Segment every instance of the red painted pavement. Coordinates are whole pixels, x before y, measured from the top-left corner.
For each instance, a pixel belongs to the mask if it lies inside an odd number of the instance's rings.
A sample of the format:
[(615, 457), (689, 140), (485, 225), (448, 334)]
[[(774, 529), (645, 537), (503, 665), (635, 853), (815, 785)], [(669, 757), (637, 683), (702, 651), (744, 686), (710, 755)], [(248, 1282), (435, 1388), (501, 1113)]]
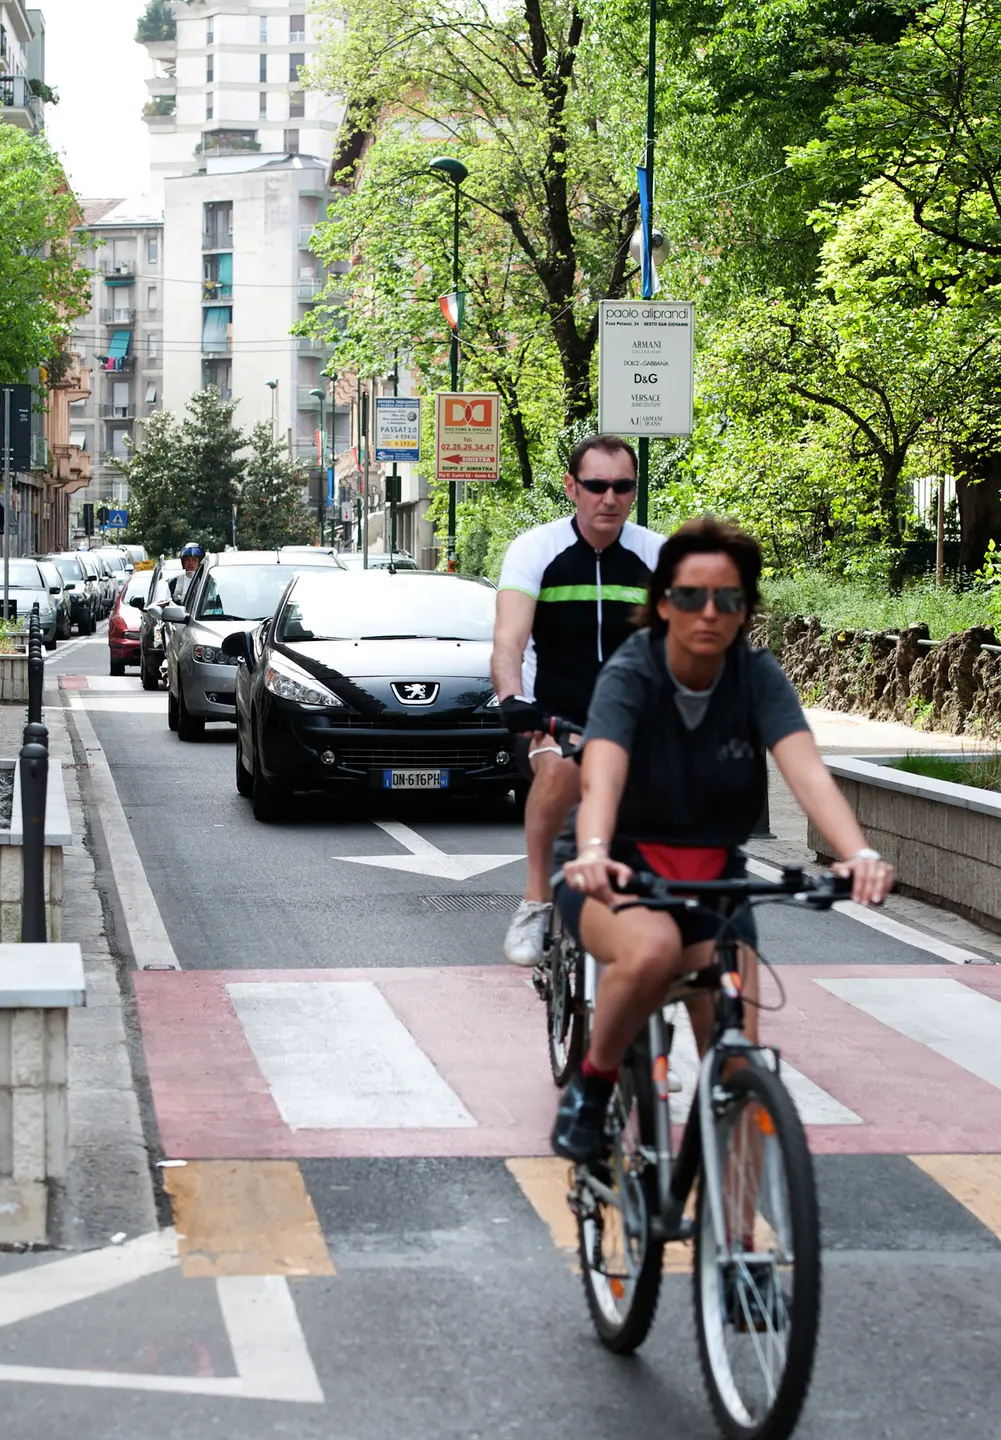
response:
[[(140, 973), (135, 976), (140, 1017), (160, 1134), (167, 1157), (235, 1159), (371, 1156), (544, 1156), (556, 1101), (546, 1058), (544, 1012), (523, 972), (501, 967)], [(1001, 1091), (830, 994), (815, 981), (836, 978), (951, 979), (1001, 1001), (1001, 972), (991, 968), (922, 965), (918, 967), (781, 967), (780, 976), (788, 998), (784, 1011), (763, 1016), (763, 1039), (778, 1044), (791, 1063), (862, 1118), (862, 1125), (809, 1127), (812, 1148), (818, 1153), (996, 1153), (1001, 1132)], [(293, 1130), (281, 1119), (225, 989), (229, 982), (357, 982), (373, 982), (477, 1122), (477, 1128), (441, 1130)]]
[(66, 675), (59, 677), (60, 687), (65, 690), (83, 690), (89, 688), (89, 677), (85, 675)]

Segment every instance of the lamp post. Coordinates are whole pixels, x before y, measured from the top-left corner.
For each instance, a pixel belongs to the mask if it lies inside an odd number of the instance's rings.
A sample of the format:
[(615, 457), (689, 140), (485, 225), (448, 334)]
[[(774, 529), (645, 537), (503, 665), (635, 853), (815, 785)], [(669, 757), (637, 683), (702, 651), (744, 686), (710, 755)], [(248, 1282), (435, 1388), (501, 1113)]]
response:
[[(459, 379), (460, 311), (458, 298), (459, 284), (459, 242), (460, 188), (468, 173), (467, 167), (456, 157), (442, 156), (434, 158), (429, 164), (429, 170), (453, 185), (454, 195), (453, 230), (453, 289), (456, 295), (456, 316), (450, 343), (450, 375), (452, 392), (457, 393), (460, 388)], [(448, 568), (454, 568), (456, 557), (456, 482), (450, 480), (448, 498)]]
[(319, 543), (322, 548), (324, 541), (325, 510), (324, 503), (324, 491), (326, 483), (326, 469), (325, 465), (326, 441), (324, 424), (325, 416), (324, 408), (325, 396), (322, 385), (311, 390), (311, 395), (319, 398), (320, 434), (319, 456), (321, 472), (318, 493), (318, 509)]
[[(649, 0), (646, 137), (644, 162), (648, 191), (648, 204), (651, 223), (643, 227), (648, 244), (651, 238), (654, 194), (656, 63), (656, 0)], [(638, 469), (637, 522), (646, 527), (648, 519), (649, 475), (649, 436), (640, 436), (638, 443)], [(645, 264), (642, 291), (642, 299), (652, 299), (652, 293), (648, 279), (652, 267)]]
[(273, 441), (277, 444), (277, 395), (279, 383), (277, 379), (273, 379), (266, 382), (266, 386), (272, 391), (272, 433)]

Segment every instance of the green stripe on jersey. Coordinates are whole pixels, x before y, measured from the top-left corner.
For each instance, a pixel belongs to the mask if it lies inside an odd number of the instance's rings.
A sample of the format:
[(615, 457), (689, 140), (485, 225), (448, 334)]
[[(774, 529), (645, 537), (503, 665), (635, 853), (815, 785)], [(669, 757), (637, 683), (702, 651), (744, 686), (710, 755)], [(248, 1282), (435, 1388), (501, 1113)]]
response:
[[(543, 588), (538, 597), (540, 602), (582, 601), (587, 602), (597, 602), (599, 598), (599, 588), (595, 585), (569, 585)], [(603, 601), (639, 604), (645, 601), (647, 593), (646, 588), (618, 585), (604, 585), (600, 591), (600, 597)]]

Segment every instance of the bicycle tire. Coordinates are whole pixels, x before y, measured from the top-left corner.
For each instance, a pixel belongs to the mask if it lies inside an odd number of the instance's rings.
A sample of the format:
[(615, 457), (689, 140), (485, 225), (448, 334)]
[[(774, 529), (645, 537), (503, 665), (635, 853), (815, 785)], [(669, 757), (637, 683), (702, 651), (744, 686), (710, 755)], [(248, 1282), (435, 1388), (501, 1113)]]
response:
[[(645, 1341), (654, 1319), (659, 1298), (662, 1272), (663, 1242), (652, 1237), (652, 1220), (659, 1207), (656, 1168), (639, 1161), (635, 1169), (625, 1168), (636, 1156), (617, 1142), (606, 1168), (612, 1186), (621, 1192), (624, 1184), (630, 1185), (639, 1222), (639, 1257), (628, 1305), (620, 1309), (615, 1291), (617, 1277), (595, 1267), (596, 1249), (595, 1223), (605, 1224), (605, 1213), (615, 1209), (590, 1197), (597, 1219), (578, 1213), (578, 1247), (585, 1293), (591, 1318), (602, 1344), (616, 1354), (631, 1354)], [(634, 1046), (622, 1069), (622, 1076), (609, 1104), (627, 1106), (627, 1124), (634, 1118), (636, 1146), (652, 1128), (652, 1115), (645, 1113), (644, 1095), (651, 1094), (650, 1086), (639, 1079), (639, 1072), (649, 1064), (646, 1046)], [(633, 1065), (638, 1067), (637, 1084), (632, 1073)], [(619, 1134), (627, 1133), (624, 1124)]]
[(588, 1028), (583, 997), (584, 979), (584, 954), (562, 928), (554, 928), (547, 957), (546, 998), (548, 1052), (552, 1076), (557, 1087), (563, 1088), (580, 1065), (585, 1050)]
[[(759, 1325), (745, 1323), (752, 1316), (744, 1298), (743, 1324), (734, 1327), (734, 1335), (750, 1337), (743, 1353), (759, 1355), (768, 1348), (765, 1341), (754, 1342), (754, 1334), (784, 1338), (785, 1360), (781, 1379), (765, 1386), (774, 1396), (754, 1414), (740, 1394), (727, 1350), (726, 1271), (737, 1287), (736, 1261), (721, 1269), (703, 1172), (697, 1200), (693, 1286), (695, 1317), (701, 1365), (712, 1411), (727, 1440), (787, 1440), (795, 1427), (808, 1392), (815, 1355), (821, 1296), (820, 1225), (812, 1160), (801, 1121), (789, 1094), (776, 1075), (754, 1065), (737, 1070), (724, 1085), (729, 1098), (716, 1111), (716, 1135), (702, 1138), (721, 1152), (720, 1135), (727, 1126), (731, 1135), (736, 1129), (734, 1113), (753, 1105), (759, 1108), (752, 1120), (765, 1139), (761, 1174), (780, 1159), (785, 1178), (786, 1220), (792, 1263), (792, 1285), (788, 1303), (775, 1259), (769, 1281), (760, 1290), (756, 1279), (752, 1285)], [(781, 1202), (775, 1207), (775, 1168), (769, 1172), (773, 1217), (782, 1225)], [(736, 1310), (740, 1304), (731, 1297), (728, 1303)]]

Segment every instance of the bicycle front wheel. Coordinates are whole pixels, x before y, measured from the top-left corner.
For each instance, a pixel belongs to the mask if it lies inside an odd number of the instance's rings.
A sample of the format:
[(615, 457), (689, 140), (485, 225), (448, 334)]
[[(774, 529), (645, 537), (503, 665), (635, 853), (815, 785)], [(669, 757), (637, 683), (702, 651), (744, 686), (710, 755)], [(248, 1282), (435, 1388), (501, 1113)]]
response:
[(554, 913), (554, 927), (548, 954), (548, 983), (546, 993), (548, 1046), (551, 1069), (555, 1084), (562, 1089), (580, 1064), (586, 1045), (587, 1018), (584, 996), (584, 954), (563, 928), (558, 916)]
[(719, 1162), (721, 1215), (726, 1243), (719, 1244), (703, 1168), (696, 1212), (694, 1304), (702, 1368), (713, 1412), (728, 1440), (784, 1440), (793, 1432), (808, 1390), (814, 1358), (820, 1306), (820, 1248), (819, 1217), (812, 1162), (802, 1125), (789, 1094), (774, 1073), (749, 1065), (736, 1071), (720, 1088), (720, 1101), (714, 1105), (714, 1133), (703, 1137), (703, 1146), (713, 1146)]

